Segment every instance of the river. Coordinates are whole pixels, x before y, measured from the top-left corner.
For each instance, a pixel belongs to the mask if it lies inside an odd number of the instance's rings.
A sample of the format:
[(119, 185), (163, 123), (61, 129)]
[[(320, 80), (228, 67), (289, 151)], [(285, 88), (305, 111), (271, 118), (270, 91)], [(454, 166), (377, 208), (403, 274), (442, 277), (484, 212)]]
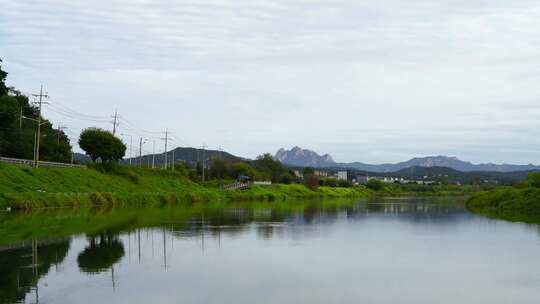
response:
[(491, 219), (470, 213), (457, 201), (449, 199), (429, 199), (385, 200), (350, 202), (321, 201), (294, 203), (243, 203), (228, 205), (120, 209), (80, 211), (49, 211), (36, 214), (1, 214), (0, 222), (0, 303), (256, 303), (538, 303), (540, 296), (540, 226)]

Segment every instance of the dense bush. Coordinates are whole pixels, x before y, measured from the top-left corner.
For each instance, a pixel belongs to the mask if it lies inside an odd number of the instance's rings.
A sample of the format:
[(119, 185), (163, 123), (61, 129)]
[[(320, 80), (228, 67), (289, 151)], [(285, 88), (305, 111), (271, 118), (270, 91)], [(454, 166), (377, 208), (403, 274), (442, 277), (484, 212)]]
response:
[(377, 191), (381, 190), (384, 186), (383, 182), (380, 181), (376, 179), (370, 179), (366, 184), (366, 186), (367, 188), (372, 190)]
[(125, 155), (126, 147), (120, 139), (114, 136), (111, 132), (96, 128), (89, 128), (82, 131), (79, 140), (79, 145), (94, 162), (98, 159), (105, 163), (113, 161), (116, 162), (122, 159)]
[(351, 183), (349, 181), (345, 180), (339, 180), (338, 182), (338, 186), (340, 187), (347, 188), (351, 186)]

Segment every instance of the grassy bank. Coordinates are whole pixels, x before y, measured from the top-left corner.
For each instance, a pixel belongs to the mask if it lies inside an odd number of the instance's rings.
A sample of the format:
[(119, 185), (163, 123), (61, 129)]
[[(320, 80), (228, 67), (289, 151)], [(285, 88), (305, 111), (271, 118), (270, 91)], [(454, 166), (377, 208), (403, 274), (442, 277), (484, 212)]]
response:
[(125, 167), (117, 167), (110, 170), (70, 168), (31, 168), (21, 167), (0, 163), (0, 208), (9, 207), (23, 209), (30, 209), (46, 207), (71, 206), (112, 205), (162, 205), (170, 203), (210, 201), (247, 200), (282, 200), (298, 198), (333, 197), (366, 197), (371, 196), (372, 192), (364, 188), (340, 188), (320, 187), (314, 190), (298, 184), (286, 185), (254, 186), (247, 190), (223, 191), (216, 184), (202, 185), (193, 182), (181, 174), (170, 171)]
[(536, 223), (540, 223), (540, 173), (532, 173), (526, 181), (514, 187), (506, 187), (479, 193), (472, 196), (466, 203), (467, 208), (474, 212), (489, 216), (501, 218), (509, 220)]

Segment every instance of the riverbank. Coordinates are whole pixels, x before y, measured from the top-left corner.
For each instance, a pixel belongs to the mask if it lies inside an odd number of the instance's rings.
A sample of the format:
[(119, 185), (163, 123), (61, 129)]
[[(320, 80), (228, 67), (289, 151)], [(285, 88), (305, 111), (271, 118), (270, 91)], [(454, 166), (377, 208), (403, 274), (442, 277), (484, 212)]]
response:
[(98, 205), (162, 205), (171, 203), (246, 200), (285, 200), (289, 199), (326, 197), (337, 198), (343, 197), (358, 198), (374, 196), (374, 192), (363, 187), (338, 188), (322, 187), (312, 190), (301, 184), (261, 186), (253, 186), (249, 189), (224, 191), (217, 185), (212, 183), (205, 185), (195, 183), (182, 174), (170, 171), (125, 167), (118, 167), (111, 170), (102, 170), (78, 168), (35, 168), (21, 167), (0, 163), (0, 208), (25, 209), (34, 209), (48, 207), (74, 207)]
[(534, 173), (529, 176), (527, 180), (515, 187), (506, 187), (484, 192), (477, 193), (467, 200), (466, 206), (470, 211), (491, 217), (495, 217), (513, 221), (519, 221), (533, 223), (540, 223), (540, 173)]

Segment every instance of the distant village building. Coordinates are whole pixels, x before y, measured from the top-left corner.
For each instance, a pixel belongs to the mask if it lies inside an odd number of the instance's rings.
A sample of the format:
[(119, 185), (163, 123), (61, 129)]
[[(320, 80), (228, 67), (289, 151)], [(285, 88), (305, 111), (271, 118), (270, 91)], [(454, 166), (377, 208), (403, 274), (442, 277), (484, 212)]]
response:
[(321, 177), (328, 177), (328, 175), (329, 175), (327, 171), (321, 170), (315, 170), (314, 172), (314, 176)]
[(294, 170), (293, 173), (296, 178), (303, 178), (303, 174), (298, 170)]
[(383, 177), (368, 177), (367, 180), (375, 179), (385, 183), (390, 183), (409, 184), (430, 185), (431, 185), (437, 184), (437, 182), (429, 180), (409, 180), (402, 177), (391, 177), (385, 176)]
[(366, 184), (368, 182), (369, 178), (367, 175), (364, 175), (360, 174), (356, 176), (356, 183), (361, 184)]
[(346, 171), (338, 171), (337, 174), (337, 179), (340, 180), (348, 180), (348, 172)]

